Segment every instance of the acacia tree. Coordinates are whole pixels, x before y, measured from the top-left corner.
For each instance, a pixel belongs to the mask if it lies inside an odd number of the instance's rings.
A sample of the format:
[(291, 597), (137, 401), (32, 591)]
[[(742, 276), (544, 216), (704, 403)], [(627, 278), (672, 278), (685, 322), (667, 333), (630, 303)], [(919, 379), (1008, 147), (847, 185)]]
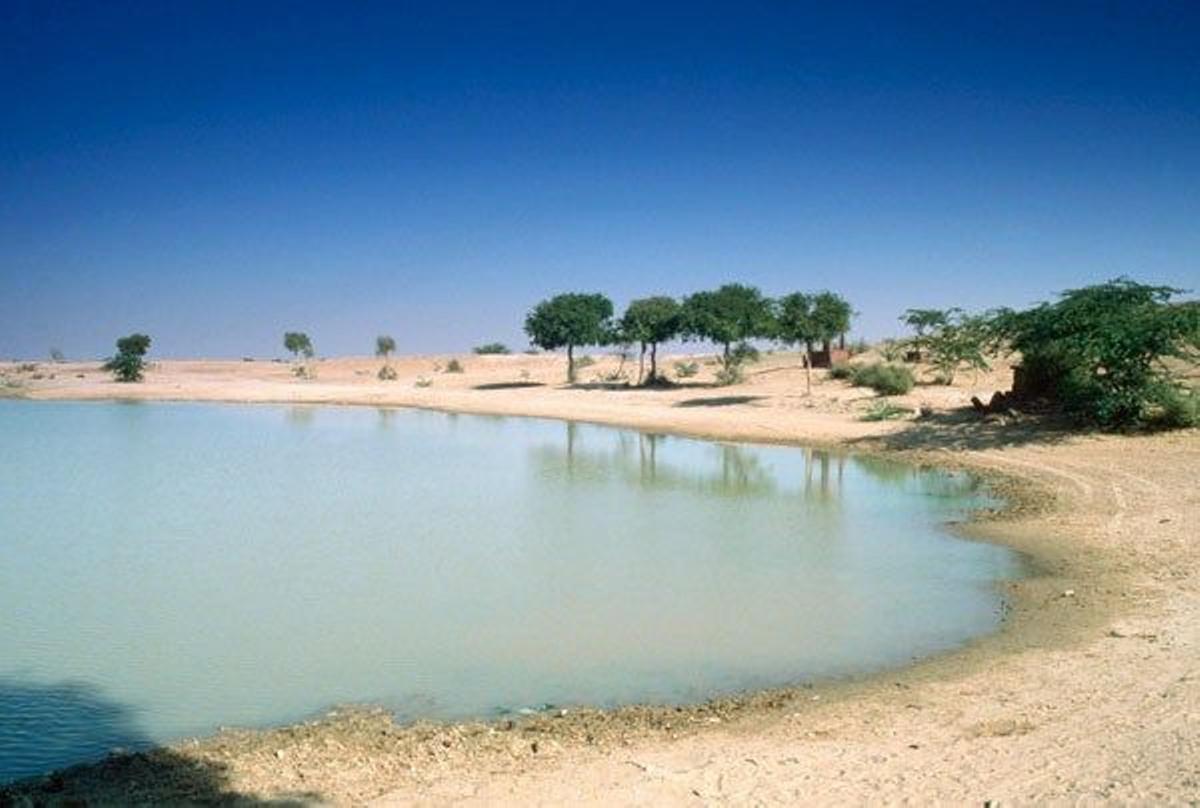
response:
[(817, 338), (822, 342), (825, 352), (829, 354), (834, 337), (839, 338), (839, 347), (845, 348), (845, 334), (849, 331), (853, 314), (853, 310), (849, 302), (836, 293), (823, 290), (812, 297), (812, 316), (819, 333)]
[(804, 365), (806, 373), (806, 388), (811, 394), (811, 373), (813, 346), (821, 338), (823, 333), (814, 314), (814, 300), (812, 295), (796, 292), (783, 297), (779, 302), (777, 316), (776, 329), (777, 339), (789, 345), (804, 345)]
[(1056, 303), (1044, 303), (1023, 312), (1004, 310), (993, 315), (990, 327), (1013, 349), (1021, 353), (1024, 371), (1045, 383), (1044, 390), (1070, 413), (1106, 427), (1136, 426), (1158, 418), (1173, 426), (1196, 425), (1195, 396), (1186, 399), (1181, 379), (1162, 360), (1172, 357), (1194, 367), (1200, 359), (1200, 303), (1172, 301), (1183, 291), (1172, 287), (1145, 285), (1123, 277), (1105, 283), (1063, 292)]
[(118, 339), (116, 343), (117, 353), (105, 363), (104, 369), (113, 372), (117, 381), (124, 382), (137, 382), (142, 380), (145, 366), (144, 357), (148, 351), (151, 344), (151, 338), (145, 334), (135, 333)]
[(940, 380), (947, 385), (952, 384), (956, 373), (961, 366), (965, 365), (977, 373), (990, 367), (986, 355), (988, 345), (992, 340), (992, 331), (987, 317), (967, 315), (955, 309), (947, 311), (944, 323), (936, 326), (923, 337), (929, 352), (930, 361), (939, 373)]
[(640, 344), (638, 383), (642, 384), (646, 349), (650, 347), (650, 374), (645, 380), (646, 385), (659, 381), (656, 358), (658, 344), (672, 339), (679, 334), (681, 326), (681, 306), (675, 299), (663, 295), (633, 300), (628, 306), (620, 322), (620, 328), (626, 340)]
[(928, 346), (929, 335), (934, 331), (945, 326), (958, 311), (957, 309), (916, 309), (910, 308), (905, 311), (899, 319), (903, 323), (913, 329), (915, 337), (910, 341), (916, 353), (916, 357), (919, 361), (924, 351)]
[(772, 337), (774, 332), (774, 320), (771, 302), (755, 287), (739, 284), (727, 284), (714, 291), (698, 292), (685, 298), (682, 308), (681, 334), (686, 337), (704, 339), (722, 345), (723, 364), (731, 366), (732, 345), (752, 339)]
[[(307, 377), (309, 373), (306, 362), (313, 357), (315, 352), (309, 336), (303, 332), (285, 332), (283, 342), (285, 349), (293, 355), (293, 360), (298, 363), (292, 371), (298, 376)], [(304, 363), (300, 362), (303, 355)]]
[(376, 348), (375, 353), (377, 357), (383, 358), (384, 364), (377, 373), (378, 377), (382, 380), (394, 380), (396, 377), (396, 371), (390, 366), (390, 355), (396, 350), (396, 344), (394, 339), (389, 335), (381, 335), (376, 338)]
[(613, 338), (614, 332), (612, 321), (613, 303), (604, 295), (597, 293), (566, 293), (540, 302), (528, 314), (525, 321), (525, 331), (534, 345), (545, 350), (554, 350), (565, 347), (568, 355), (568, 382), (573, 384), (576, 380), (574, 350), (576, 346), (608, 344)]

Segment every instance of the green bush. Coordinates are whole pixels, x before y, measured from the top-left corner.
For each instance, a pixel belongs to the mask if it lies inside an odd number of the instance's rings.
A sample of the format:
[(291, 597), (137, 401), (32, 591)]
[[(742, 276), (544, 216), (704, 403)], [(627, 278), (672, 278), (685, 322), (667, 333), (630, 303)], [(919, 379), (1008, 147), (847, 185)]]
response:
[(700, 367), (698, 363), (694, 361), (680, 361), (673, 364), (677, 377), (682, 378), (691, 378), (698, 374)]
[[(1150, 424), (1165, 416), (1187, 420), (1190, 397), (1180, 392), (1180, 381), (1163, 359), (1174, 357), (1194, 366), (1200, 357), (1200, 301), (1179, 302), (1172, 300), (1182, 291), (1168, 287), (1144, 285), (1123, 277), (1108, 282), (1062, 293), (1059, 300), (1019, 312), (1003, 310), (992, 317), (988, 325), (991, 335), (1021, 353), (1027, 391), (1041, 393), (1078, 418), (1112, 429)], [(1035, 388), (1033, 380), (1045, 385)]]
[(856, 386), (869, 387), (881, 395), (902, 395), (908, 393), (916, 383), (912, 372), (907, 367), (880, 363), (873, 363), (854, 368), (851, 381)]
[(741, 383), (745, 377), (743, 368), (741, 363), (731, 362), (723, 363), (714, 376), (716, 383), (721, 386), (728, 386)]
[(449, 360), (445, 368), (445, 373), (464, 373), (464, 366), (455, 358)]
[(1170, 429), (1200, 427), (1200, 394), (1195, 390), (1186, 390), (1165, 386), (1158, 395), (1158, 410), (1151, 418), (1151, 425)]
[(869, 422), (875, 422), (895, 419), (904, 417), (910, 414), (912, 409), (896, 405), (889, 401), (885, 400), (881, 400), (873, 403), (859, 420)]
[(379, 370), (377, 374), (378, 378), (383, 381), (393, 381), (397, 379), (398, 375), (394, 368), (389, 365), (384, 365)]
[(760, 351), (753, 345), (747, 342), (741, 342), (734, 346), (730, 353), (729, 360), (731, 364), (736, 365), (758, 362), (761, 357)]
[(498, 342), (494, 342), (476, 346), (472, 351), (478, 355), (505, 355), (511, 353), (510, 349), (505, 344)]
[(829, 374), (830, 378), (842, 380), (851, 380), (856, 372), (856, 367), (848, 362), (837, 362), (830, 367)]

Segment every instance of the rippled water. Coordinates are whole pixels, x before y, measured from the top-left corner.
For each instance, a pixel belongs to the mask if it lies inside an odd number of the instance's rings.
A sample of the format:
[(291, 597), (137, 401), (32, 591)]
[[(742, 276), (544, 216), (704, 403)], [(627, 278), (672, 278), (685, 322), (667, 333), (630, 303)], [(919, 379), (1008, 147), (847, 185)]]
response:
[(736, 446), (551, 421), (374, 409), (160, 404), (0, 402), (0, 781), (103, 755), (108, 750), (209, 732), (221, 725), (261, 726), (299, 720), (340, 702), (383, 703), (403, 717), (487, 716), (547, 704), (701, 700), (714, 694), (881, 668), (951, 647), (997, 626), (999, 601), (993, 582), (1016, 573), (1016, 559), (1002, 548), (955, 539), (941, 525), (982, 502), (971, 479), (872, 459), (785, 448)]

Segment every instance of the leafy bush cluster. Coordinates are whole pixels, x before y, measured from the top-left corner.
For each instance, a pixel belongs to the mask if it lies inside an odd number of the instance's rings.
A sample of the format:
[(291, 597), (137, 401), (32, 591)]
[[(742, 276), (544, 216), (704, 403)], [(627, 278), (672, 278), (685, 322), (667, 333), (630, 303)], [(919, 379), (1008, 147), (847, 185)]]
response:
[(1067, 291), (1055, 303), (1044, 303), (1025, 311), (1000, 310), (991, 315), (990, 327), (995, 339), (1021, 354), (1025, 386), (1049, 398), (1080, 419), (1108, 428), (1160, 425), (1176, 427), (1197, 425), (1196, 393), (1188, 388), (1165, 361), (1174, 359), (1194, 366), (1200, 356), (1200, 302), (1173, 302), (1181, 289), (1141, 284), (1122, 277), (1106, 283)]
[(510, 349), (505, 344), (498, 342), (493, 342), (473, 347), (473, 352), (478, 355), (506, 355), (511, 353)]
[(830, 371), (830, 377), (847, 380), (854, 386), (869, 387), (881, 395), (902, 395), (911, 391), (915, 384), (915, 378), (911, 370), (904, 366), (877, 362), (863, 365), (858, 365), (847, 363), (837, 363)]

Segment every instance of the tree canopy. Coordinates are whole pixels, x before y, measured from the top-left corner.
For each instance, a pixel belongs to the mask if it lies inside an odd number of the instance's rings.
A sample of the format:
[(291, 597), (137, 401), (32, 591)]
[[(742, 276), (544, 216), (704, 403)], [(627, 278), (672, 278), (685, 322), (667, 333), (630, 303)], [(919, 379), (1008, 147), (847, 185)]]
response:
[(623, 315), (619, 325), (624, 340), (640, 343), (643, 355), (647, 346), (651, 348), (651, 369), (648, 381), (657, 380), (657, 367), (656, 356), (658, 344), (672, 339), (679, 335), (681, 327), (681, 306), (675, 299), (665, 296), (654, 296), (631, 301)]
[(598, 293), (565, 293), (540, 302), (528, 313), (525, 323), (525, 331), (534, 345), (546, 350), (555, 350), (566, 346), (568, 353), (568, 380), (575, 381), (575, 371), (573, 351), (576, 346), (608, 344), (613, 337), (613, 303), (605, 296)]
[(844, 336), (850, 329), (853, 310), (849, 302), (836, 293), (823, 290), (812, 297), (812, 317), (818, 332), (818, 338), (828, 350), (834, 338)]
[(388, 335), (381, 335), (376, 338), (376, 356), (387, 358), (396, 350), (396, 344), (394, 338)]
[(774, 335), (774, 320), (771, 301), (755, 287), (739, 284), (727, 284), (714, 291), (702, 291), (689, 296), (683, 301), (681, 332), (686, 337), (704, 339), (721, 345), (727, 362), (733, 344), (756, 338), (768, 338)]
[(308, 335), (302, 332), (285, 332), (283, 342), (285, 349), (297, 357), (302, 355), (310, 359), (314, 354), (314, 349), (311, 341)]
[(143, 377), (145, 366), (144, 357), (151, 345), (151, 338), (145, 334), (134, 333), (116, 340), (117, 353), (105, 363), (104, 368), (112, 372), (117, 380), (123, 382), (139, 382)]

